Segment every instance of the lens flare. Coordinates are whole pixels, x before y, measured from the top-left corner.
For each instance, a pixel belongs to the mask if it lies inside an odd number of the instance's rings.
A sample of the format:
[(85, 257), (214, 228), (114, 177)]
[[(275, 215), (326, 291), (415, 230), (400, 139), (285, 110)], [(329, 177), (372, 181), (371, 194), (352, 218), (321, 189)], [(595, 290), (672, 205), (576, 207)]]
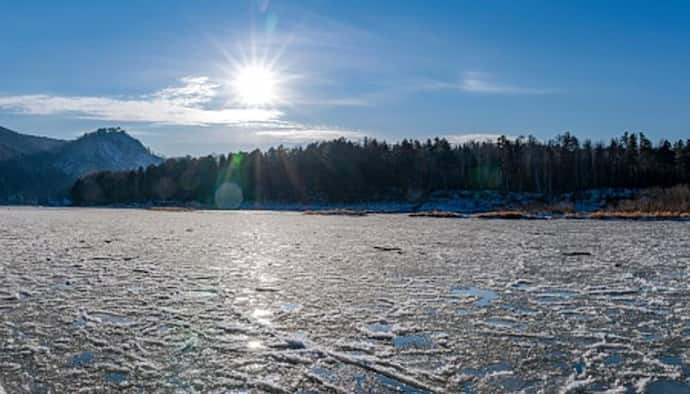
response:
[(242, 190), (236, 183), (232, 182), (225, 182), (219, 186), (215, 193), (214, 198), (215, 203), (217, 208), (224, 209), (235, 209), (239, 208), (243, 201), (243, 194)]

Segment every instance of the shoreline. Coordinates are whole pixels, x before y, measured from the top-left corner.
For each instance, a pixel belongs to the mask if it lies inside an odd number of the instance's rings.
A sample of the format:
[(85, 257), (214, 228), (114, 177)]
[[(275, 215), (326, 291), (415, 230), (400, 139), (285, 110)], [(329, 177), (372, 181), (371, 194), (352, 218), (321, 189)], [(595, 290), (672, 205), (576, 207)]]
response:
[(437, 210), (385, 209), (361, 209), (321, 207), (317, 208), (293, 206), (289, 207), (243, 207), (235, 209), (225, 209), (209, 207), (168, 206), (112, 205), (96, 205), (86, 206), (64, 205), (0, 205), (0, 208), (6, 209), (19, 208), (68, 209), (72, 208), (83, 209), (106, 209), (141, 210), (154, 212), (177, 213), (208, 212), (283, 212), (298, 213), (308, 216), (333, 216), (362, 217), (370, 215), (405, 215), (411, 218), (451, 219), (506, 220), (540, 221), (563, 220), (627, 221), (663, 221), (690, 222), (690, 213), (683, 213), (663, 212), (659, 213), (602, 211), (565, 213), (544, 211), (534, 212), (515, 210), (494, 210), (474, 212), (468, 212)]

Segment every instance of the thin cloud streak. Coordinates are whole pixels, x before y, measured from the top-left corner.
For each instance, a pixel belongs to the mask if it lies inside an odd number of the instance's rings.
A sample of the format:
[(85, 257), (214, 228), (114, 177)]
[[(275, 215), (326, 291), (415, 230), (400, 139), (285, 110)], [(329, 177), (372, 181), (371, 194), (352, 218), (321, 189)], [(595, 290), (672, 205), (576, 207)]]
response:
[(273, 109), (247, 108), (209, 108), (208, 104), (217, 96), (219, 85), (213, 83), (206, 77), (185, 77), (180, 80), (182, 86), (165, 88), (152, 94), (128, 98), (119, 98), (76, 96), (28, 95), (0, 96), (0, 109), (24, 114), (39, 115), (66, 115), (80, 118), (115, 121), (158, 123), (158, 124), (191, 126), (232, 125), (247, 122), (254, 122), (278, 120), (284, 112)]
[(350, 130), (344, 130), (324, 128), (319, 128), (299, 127), (289, 130), (267, 130), (257, 131), (255, 134), (260, 137), (268, 137), (272, 139), (278, 139), (288, 141), (294, 143), (303, 143), (324, 140), (330, 140), (343, 137), (349, 140), (361, 140), (365, 135), (361, 132)]
[(317, 98), (311, 99), (303, 99), (297, 98), (292, 100), (291, 105), (304, 105), (322, 107), (368, 107), (373, 105), (370, 99), (363, 97), (343, 97), (341, 98), (325, 98), (321, 99)]
[(473, 93), (504, 95), (545, 95), (557, 93), (554, 90), (524, 87), (497, 82), (490, 74), (483, 72), (465, 72), (460, 82), (430, 81), (424, 82), (419, 85), (419, 90), (458, 90)]
[(496, 142), (499, 137), (505, 135), (507, 139), (516, 141), (517, 137), (510, 135), (495, 133), (469, 133), (467, 134), (457, 134), (447, 135), (443, 137), (449, 142), (453, 144), (462, 145), (467, 143), (476, 142)]
[(465, 91), (479, 93), (498, 94), (521, 95), (540, 95), (553, 93), (551, 91), (542, 89), (528, 88), (498, 83), (492, 80), (488, 74), (480, 72), (466, 72), (461, 85), (461, 89)]

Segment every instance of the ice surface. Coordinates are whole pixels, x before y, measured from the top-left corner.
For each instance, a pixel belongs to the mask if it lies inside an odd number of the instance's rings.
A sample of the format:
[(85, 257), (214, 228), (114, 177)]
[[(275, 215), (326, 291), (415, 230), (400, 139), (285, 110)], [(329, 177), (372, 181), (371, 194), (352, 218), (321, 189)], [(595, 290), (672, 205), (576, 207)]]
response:
[(365, 217), (309, 216), (287, 212), (155, 212), (136, 210), (0, 208), (0, 386), (9, 392), (95, 392), (120, 390), (128, 392), (522, 392), (614, 392), (687, 393), (690, 387), (690, 229), (687, 223), (655, 222), (434, 220), (395, 215), (370, 215)]
[(405, 335), (401, 336), (398, 336), (393, 339), (394, 346), (399, 349), (414, 348), (428, 348), (432, 346), (432, 341), (428, 338), (424, 336), (418, 335)]
[(493, 300), (497, 298), (497, 293), (491, 290), (487, 290), (474, 287), (463, 289), (457, 289), (451, 290), (451, 294), (455, 295), (464, 296), (476, 297), (475, 305), (480, 306), (486, 306), (490, 304)]
[(647, 385), (647, 392), (650, 394), (690, 394), (690, 385), (680, 383), (675, 381), (664, 380), (660, 380)]
[(75, 367), (85, 367), (90, 365), (94, 363), (94, 354), (91, 352), (83, 352), (73, 357), (68, 366)]

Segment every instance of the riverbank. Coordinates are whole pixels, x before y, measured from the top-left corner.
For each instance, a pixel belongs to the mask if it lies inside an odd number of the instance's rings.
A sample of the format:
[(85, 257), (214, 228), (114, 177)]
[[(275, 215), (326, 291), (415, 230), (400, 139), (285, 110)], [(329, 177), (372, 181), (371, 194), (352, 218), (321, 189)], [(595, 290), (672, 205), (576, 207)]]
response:
[[(287, 202), (266, 201), (260, 202), (244, 201), (234, 209), (241, 210), (291, 211), (312, 215), (347, 216), (364, 216), (368, 214), (407, 214), (411, 217), (440, 218), (462, 218), (528, 220), (573, 219), (622, 220), (690, 220), (690, 188), (685, 185), (664, 189), (657, 188), (640, 190), (628, 189), (600, 189), (550, 196), (544, 194), (491, 191), (453, 191), (435, 192), (423, 199), (406, 201), (397, 199), (351, 202), (327, 202), (323, 201)], [(108, 205), (107, 208), (127, 208), (166, 212), (184, 212), (200, 210), (219, 210), (216, 206), (192, 202), (151, 201), (143, 203)], [(60, 204), (50, 206), (70, 206)]]

